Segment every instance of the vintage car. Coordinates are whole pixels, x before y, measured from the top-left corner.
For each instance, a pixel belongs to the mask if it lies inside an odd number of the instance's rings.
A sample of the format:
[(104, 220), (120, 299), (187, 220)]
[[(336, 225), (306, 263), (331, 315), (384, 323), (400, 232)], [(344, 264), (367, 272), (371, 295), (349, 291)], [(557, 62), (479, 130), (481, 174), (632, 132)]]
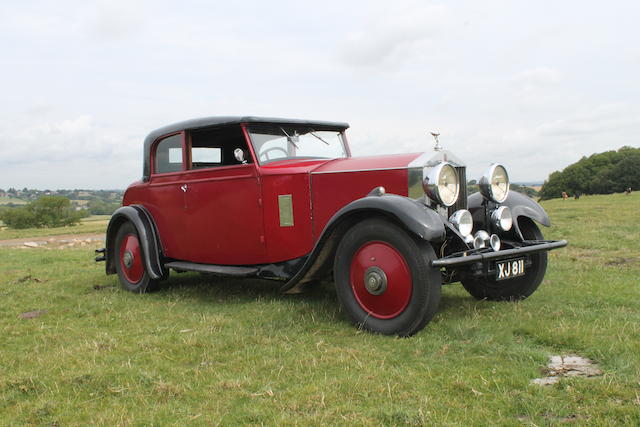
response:
[(492, 164), (479, 182), (480, 192), (467, 196), (466, 166), (455, 155), (437, 146), (434, 152), (360, 157), (352, 157), (346, 137), (348, 123), (255, 117), (212, 117), (184, 121), (151, 132), (144, 141), (143, 178), (129, 186), (124, 196), (123, 206), (114, 213), (107, 228), (106, 246), (96, 260), (106, 262), (106, 274), (117, 274), (124, 288), (133, 292), (145, 292), (169, 275), (169, 270), (209, 273), (224, 276), (261, 278), (282, 281), (282, 292), (299, 292), (310, 283), (332, 278), (341, 307), (353, 323), (374, 332), (407, 336), (421, 330), (433, 317), (439, 306), (442, 284), (460, 282), (475, 298), (495, 300), (523, 299), (532, 294), (543, 280), (547, 265), (547, 251), (567, 245), (565, 241), (545, 241), (536, 223), (550, 226), (548, 215), (536, 202), (516, 192), (510, 192), (507, 171), (501, 164)]

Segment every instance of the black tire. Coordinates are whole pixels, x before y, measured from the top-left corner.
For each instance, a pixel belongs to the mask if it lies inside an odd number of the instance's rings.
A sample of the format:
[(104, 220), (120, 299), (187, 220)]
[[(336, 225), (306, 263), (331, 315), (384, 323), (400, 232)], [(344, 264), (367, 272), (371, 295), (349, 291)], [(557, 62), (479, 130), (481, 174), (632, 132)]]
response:
[[(431, 246), (426, 242), (418, 241), (397, 225), (383, 219), (368, 219), (355, 225), (347, 231), (337, 248), (334, 264), (334, 279), (338, 298), (342, 308), (354, 324), (369, 331), (389, 335), (410, 336), (421, 330), (433, 317), (437, 311), (441, 295), (441, 271), (430, 266), (430, 261), (436, 258)], [(374, 280), (367, 285), (367, 278)], [(380, 254), (379, 258), (369, 254)]]
[[(138, 293), (143, 293), (151, 291), (157, 288), (158, 281), (151, 279), (144, 265), (142, 254), (142, 249), (139, 243), (139, 236), (135, 227), (131, 222), (125, 222), (118, 230), (115, 240), (114, 255), (114, 261), (119, 279), (123, 288), (131, 292)], [(132, 254), (130, 259), (126, 259), (128, 255), (123, 255), (128, 251)]]
[[(531, 262), (531, 266), (527, 267), (525, 276), (502, 281), (497, 281), (494, 279), (466, 279), (462, 281), (462, 285), (471, 295), (477, 299), (485, 299), (495, 301), (504, 301), (521, 300), (530, 296), (539, 286), (543, 280), (547, 269), (547, 252), (541, 252), (530, 255)], [(524, 238), (527, 240), (543, 240), (544, 238), (542, 233), (536, 224), (528, 220), (523, 220), (519, 225)]]

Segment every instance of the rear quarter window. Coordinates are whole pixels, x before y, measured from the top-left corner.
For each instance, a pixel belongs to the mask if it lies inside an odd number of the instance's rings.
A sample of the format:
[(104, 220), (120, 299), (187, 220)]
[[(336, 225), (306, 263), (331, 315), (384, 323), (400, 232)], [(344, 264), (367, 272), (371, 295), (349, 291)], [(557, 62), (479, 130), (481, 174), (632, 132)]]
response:
[(182, 170), (183, 161), (182, 148), (182, 134), (176, 134), (163, 139), (156, 145), (154, 164), (154, 173), (161, 173), (178, 172)]

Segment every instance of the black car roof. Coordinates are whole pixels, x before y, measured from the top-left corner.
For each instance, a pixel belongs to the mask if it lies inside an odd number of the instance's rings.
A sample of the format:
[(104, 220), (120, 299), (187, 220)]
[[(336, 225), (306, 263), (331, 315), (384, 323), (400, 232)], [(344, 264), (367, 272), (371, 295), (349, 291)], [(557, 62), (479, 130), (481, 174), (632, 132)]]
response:
[(251, 116), (212, 116), (187, 120), (168, 125), (155, 130), (148, 134), (144, 141), (143, 176), (143, 181), (147, 181), (150, 176), (150, 153), (151, 145), (161, 136), (176, 132), (187, 130), (193, 130), (224, 125), (247, 123), (251, 123), (293, 125), (311, 126), (318, 130), (329, 129), (342, 131), (349, 127), (349, 123), (341, 122), (319, 121), (298, 119), (275, 118)]

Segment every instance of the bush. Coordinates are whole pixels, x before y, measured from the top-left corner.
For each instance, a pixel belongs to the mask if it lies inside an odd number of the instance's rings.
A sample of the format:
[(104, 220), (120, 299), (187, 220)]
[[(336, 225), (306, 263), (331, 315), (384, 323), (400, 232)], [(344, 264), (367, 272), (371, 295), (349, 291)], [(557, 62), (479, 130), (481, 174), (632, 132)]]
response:
[(82, 215), (80, 212), (75, 211), (72, 207), (69, 199), (61, 196), (43, 196), (35, 201), (21, 207), (5, 210), (0, 213), (0, 218), (7, 227), (18, 229), (28, 228), (57, 227), (66, 226), (78, 224)]
[(99, 199), (93, 199), (87, 203), (87, 208), (90, 213), (94, 215), (112, 215), (114, 211), (120, 207), (120, 203), (116, 202), (109, 203)]
[(16, 207), (18, 208), (7, 209), (0, 213), (0, 218), (4, 224), (8, 227), (18, 229), (22, 229), (26, 228), (35, 227), (37, 223), (36, 217), (34, 213), (24, 207)]

